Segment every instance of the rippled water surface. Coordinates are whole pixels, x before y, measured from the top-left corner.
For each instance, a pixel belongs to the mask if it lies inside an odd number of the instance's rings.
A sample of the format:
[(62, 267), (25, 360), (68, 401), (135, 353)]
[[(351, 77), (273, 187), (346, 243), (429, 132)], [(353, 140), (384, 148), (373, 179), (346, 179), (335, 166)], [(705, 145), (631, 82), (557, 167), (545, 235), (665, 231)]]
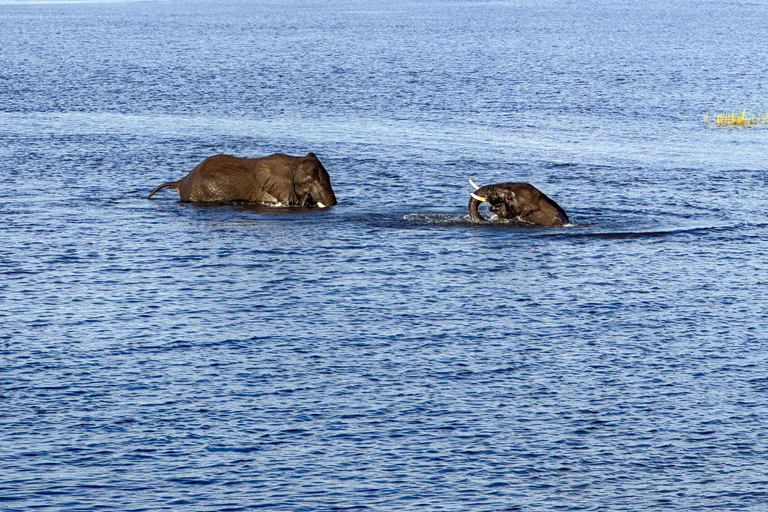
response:
[[(116, 510), (767, 510), (768, 493), (768, 371), (767, 367), (768, 127), (721, 127), (702, 120), (724, 110), (767, 112), (768, 6), (765, 1), (359, 1), (173, 2), (0, 2), (0, 510)], [(299, 155), (313, 150), (328, 169), (340, 204), (326, 211), (180, 204), (172, 189), (144, 199), (155, 184), (179, 178), (212, 153), (260, 156), (279, 151)], [(528, 180), (566, 209), (574, 225), (558, 229), (472, 224), (466, 215), (470, 178), (480, 183)]]

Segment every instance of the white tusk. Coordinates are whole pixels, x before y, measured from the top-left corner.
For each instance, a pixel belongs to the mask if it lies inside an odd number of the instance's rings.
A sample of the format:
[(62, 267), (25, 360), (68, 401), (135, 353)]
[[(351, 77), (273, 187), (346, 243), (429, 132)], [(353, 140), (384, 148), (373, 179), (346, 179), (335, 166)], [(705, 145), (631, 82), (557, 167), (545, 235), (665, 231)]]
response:
[(317, 202), (317, 206), (321, 208), (325, 208), (326, 206), (321, 202)]
[(474, 182), (470, 179), (469, 182), (474, 188), (476, 190), (478, 190), (480, 187)]
[(487, 199), (484, 197), (471, 193), (471, 197), (481, 202), (487, 202)]

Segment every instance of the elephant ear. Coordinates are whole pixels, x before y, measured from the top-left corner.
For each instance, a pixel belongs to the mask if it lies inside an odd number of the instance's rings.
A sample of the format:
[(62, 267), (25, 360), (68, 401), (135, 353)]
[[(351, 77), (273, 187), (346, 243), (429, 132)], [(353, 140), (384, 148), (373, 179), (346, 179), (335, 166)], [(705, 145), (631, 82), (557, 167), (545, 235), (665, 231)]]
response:
[(262, 162), (255, 168), (255, 174), (256, 182), (260, 184), (262, 191), (267, 193), (281, 203), (286, 204), (298, 204), (299, 199), (295, 191), (294, 182), (293, 169), (283, 161), (270, 161), (266, 162)]

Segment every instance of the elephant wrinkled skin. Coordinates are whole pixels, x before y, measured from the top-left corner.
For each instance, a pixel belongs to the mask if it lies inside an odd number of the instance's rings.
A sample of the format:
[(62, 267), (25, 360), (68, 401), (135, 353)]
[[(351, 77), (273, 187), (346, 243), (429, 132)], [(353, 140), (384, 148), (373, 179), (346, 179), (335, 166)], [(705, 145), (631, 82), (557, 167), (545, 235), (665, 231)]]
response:
[(569, 222), (568, 216), (560, 206), (535, 187), (527, 183), (518, 183), (514, 182), (488, 185), (480, 187), (470, 180), (470, 182), (476, 190), (472, 194), (468, 205), (470, 218), (475, 222), (488, 222), (479, 212), (480, 203), (486, 202), (490, 203), (490, 211), (494, 213), (500, 218), (512, 220), (523, 223), (544, 226), (561, 226)]
[(159, 190), (166, 187), (175, 189), (179, 194), (180, 202), (222, 202), (237, 201), (257, 203), (273, 206), (306, 206), (329, 207), (337, 203), (327, 171), (312, 152), (303, 157), (275, 154), (258, 158), (242, 158), (224, 154), (211, 156), (205, 159), (183, 178), (177, 181), (163, 183), (153, 189), (147, 198), (151, 198)]

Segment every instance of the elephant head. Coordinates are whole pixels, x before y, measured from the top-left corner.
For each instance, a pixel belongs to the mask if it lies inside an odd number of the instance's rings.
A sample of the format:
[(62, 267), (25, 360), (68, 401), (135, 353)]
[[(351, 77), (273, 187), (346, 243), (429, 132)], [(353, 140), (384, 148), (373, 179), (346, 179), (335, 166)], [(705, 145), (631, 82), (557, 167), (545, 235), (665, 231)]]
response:
[(487, 202), (491, 205), (489, 210), (501, 218), (529, 224), (545, 226), (560, 226), (569, 222), (567, 215), (560, 206), (535, 187), (527, 183), (518, 183), (514, 182), (488, 185), (480, 187), (470, 180), (470, 184), (476, 189), (471, 195), (468, 207), (470, 218), (475, 222), (488, 222), (479, 212), (480, 203)]
[(295, 194), (302, 206), (313, 206), (324, 207), (336, 205), (337, 201), (331, 185), (330, 178), (328, 173), (314, 153), (308, 153), (300, 162), (297, 166), (293, 179)]

